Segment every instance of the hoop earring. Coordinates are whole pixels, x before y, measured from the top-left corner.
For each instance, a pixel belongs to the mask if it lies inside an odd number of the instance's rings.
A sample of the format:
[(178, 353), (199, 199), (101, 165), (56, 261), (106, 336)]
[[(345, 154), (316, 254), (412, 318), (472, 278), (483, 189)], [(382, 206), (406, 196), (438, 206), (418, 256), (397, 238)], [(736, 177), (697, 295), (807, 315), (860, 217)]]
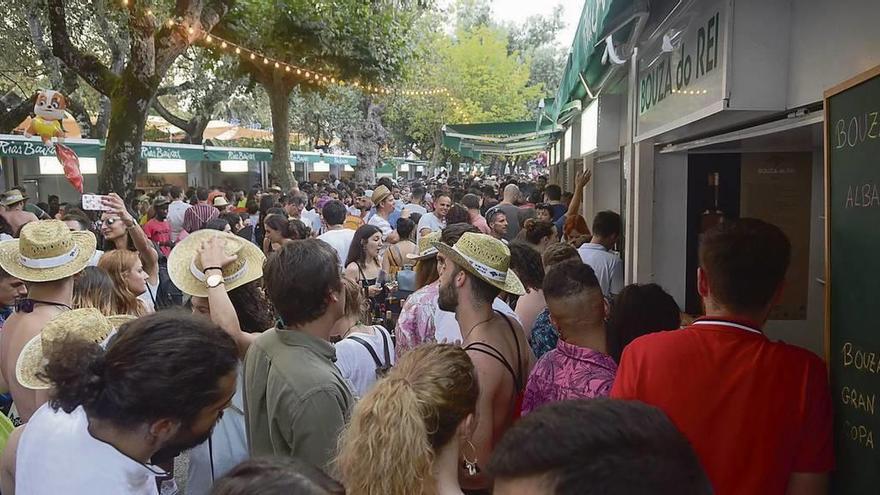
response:
[(463, 463), (463, 467), (467, 472), (469, 476), (475, 476), (480, 473), (480, 469), (477, 463), (476, 450), (473, 444), (470, 439), (467, 439), (466, 442), (468, 446), (469, 446), (473, 453), (473, 461), (469, 460), (466, 454), (462, 450)]

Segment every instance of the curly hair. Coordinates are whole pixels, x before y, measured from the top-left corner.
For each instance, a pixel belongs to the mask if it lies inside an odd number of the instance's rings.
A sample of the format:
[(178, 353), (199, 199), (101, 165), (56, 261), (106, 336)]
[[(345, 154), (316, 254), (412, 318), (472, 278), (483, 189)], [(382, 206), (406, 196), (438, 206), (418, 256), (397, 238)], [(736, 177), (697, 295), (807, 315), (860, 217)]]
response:
[(530, 244), (520, 241), (514, 241), (509, 244), (510, 255), (510, 269), (514, 271), (526, 288), (530, 290), (541, 290), (543, 285), (544, 275), (544, 266), (541, 258), (541, 254)]
[(236, 309), (236, 314), (242, 331), (249, 333), (258, 333), (270, 328), (275, 324), (274, 316), (275, 312), (271, 303), (267, 298), (262, 288), (259, 280), (232, 289), (227, 293), (231, 302)]
[(336, 467), (349, 495), (427, 495), (437, 493), (432, 468), (436, 454), (452, 440), (462, 422), (475, 411), (478, 394), (477, 376), (472, 362), (466, 352), (458, 346), (446, 344), (426, 344), (406, 353), (385, 378), (379, 381), (355, 406), (350, 423), (340, 436)]

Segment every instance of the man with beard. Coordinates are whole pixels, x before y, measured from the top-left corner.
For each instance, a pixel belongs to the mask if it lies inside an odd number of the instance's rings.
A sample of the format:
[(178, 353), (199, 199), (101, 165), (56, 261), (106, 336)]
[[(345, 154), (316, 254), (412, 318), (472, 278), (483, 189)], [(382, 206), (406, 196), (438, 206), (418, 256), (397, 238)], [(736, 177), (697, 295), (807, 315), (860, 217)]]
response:
[(480, 385), (474, 433), (467, 443), (473, 445), (473, 452), (465, 451), (467, 462), (462, 465), (460, 476), (462, 488), (470, 490), (490, 489), (491, 481), (486, 475), (485, 468), (494, 447), (518, 415), (526, 378), (534, 360), (520, 325), (517, 321), (493, 309), (492, 303), (501, 291), (521, 296), (526, 292), (517, 275), (509, 269), (510, 251), (502, 241), (484, 234), (466, 233), (452, 246), (436, 242), (440, 283), (438, 304), (441, 310), (454, 312), (462, 332), (462, 344), (474, 363)]
[(16, 448), (15, 492), (20, 495), (58, 493), (73, 494), (158, 495), (156, 477), (166, 473), (150, 463), (151, 459), (166, 458), (204, 442), (230, 402), (235, 391), (238, 352), (233, 339), (210, 321), (180, 312), (167, 311), (146, 316), (126, 324), (110, 339), (106, 351), (93, 341), (68, 338), (50, 356), (44, 373), (51, 386), (50, 401), (39, 409), (24, 428)]
[(171, 227), (170, 223), (167, 219), (170, 201), (163, 196), (159, 196), (154, 199), (153, 204), (154, 216), (144, 225), (143, 229), (148, 239), (155, 243), (163, 256), (167, 257), (173, 246), (171, 239)]

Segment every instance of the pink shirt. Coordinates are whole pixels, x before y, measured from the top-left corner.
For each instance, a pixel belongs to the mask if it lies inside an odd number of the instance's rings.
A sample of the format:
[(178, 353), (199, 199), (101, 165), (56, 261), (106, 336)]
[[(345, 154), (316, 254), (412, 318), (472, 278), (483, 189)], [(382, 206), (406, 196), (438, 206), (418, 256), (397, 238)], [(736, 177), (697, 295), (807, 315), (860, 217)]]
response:
[(471, 224), (481, 231), (481, 233), (486, 234), (490, 234), (491, 230), (488, 225), (484, 217), (476, 213), (471, 212), (470, 215)]
[(438, 302), (439, 294), (439, 280), (416, 291), (407, 298), (401, 311), (395, 332), (396, 338), (395, 350), (398, 357), (420, 345), (429, 342), (434, 342), (436, 330), (434, 319), (439, 310)]
[(560, 339), (555, 349), (545, 354), (538, 360), (529, 377), (525, 392), (521, 413), (524, 415), (544, 404), (556, 401), (602, 397), (609, 396), (616, 375), (617, 365), (609, 355), (590, 349), (569, 344)]

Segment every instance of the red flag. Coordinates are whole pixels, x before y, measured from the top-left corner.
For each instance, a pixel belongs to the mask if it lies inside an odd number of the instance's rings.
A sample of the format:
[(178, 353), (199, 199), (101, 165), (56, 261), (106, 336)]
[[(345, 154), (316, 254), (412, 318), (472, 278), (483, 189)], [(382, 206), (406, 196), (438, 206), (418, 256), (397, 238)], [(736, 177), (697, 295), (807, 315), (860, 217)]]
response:
[(83, 193), (83, 178), (79, 166), (78, 156), (72, 149), (60, 143), (55, 143), (56, 156), (62, 165), (66, 177), (76, 190)]

